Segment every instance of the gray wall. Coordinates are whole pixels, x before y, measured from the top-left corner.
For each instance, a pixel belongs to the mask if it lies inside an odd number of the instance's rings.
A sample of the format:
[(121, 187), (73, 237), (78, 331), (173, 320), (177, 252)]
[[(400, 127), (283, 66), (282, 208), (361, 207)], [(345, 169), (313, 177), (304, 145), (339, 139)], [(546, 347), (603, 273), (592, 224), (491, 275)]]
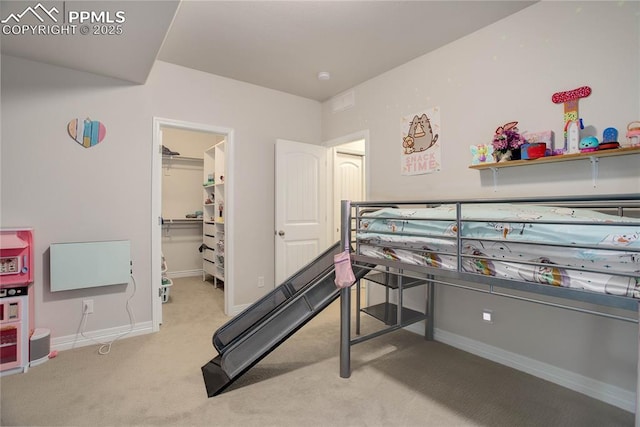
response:
[[(273, 242), (274, 204), (274, 144), (277, 137), (319, 144), (321, 131), (320, 106), (318, 102), (157, 61), (146, 85), (132, 85), (121, 81), (8, 56), (2, 56), (2, 76), (1, 219), (3, 227), (27, 226), (35, 229), (35, 326), (51, 328), (53, 345), (72, 343), (81, 320), (81, 300), (87, 298), (95, 299), (94, 312), (87, 325), (87, 332), (121, 328), (128, 330), (129, 320), (124, 305), (133, 288), (111, 287), (55, 293), (48, 291), (48, 246), (54, 242), (130, 239), (132, 249), (133, 269), (138, 292), (131, 303), (139, 329), (151, 330), (151, 201), (152, 119), (158, 117), (235, 129), (235, 212), (236, 242), (234, 256), (236, 260), (234, 306), (241, 306), (255, 300), (273, 285), (274, 267)], [(107, 129), (106, 139), (96, 147), (84, 149), (67, 135), (67, 123), (75, 117), (87, 117), (104, 122)], [(264, 276), (267, 283), (260, 290), (256, 285), (258, 276)]]
[[(370, 177), (369, 195), (371, 200), (451, 199), (640, 192), (639, 155), (600, 159), (597, 187), (592, 186), (589, 160), (502, 169), (499, 173), (498, 190), (494, 193), (491, 172), (467, 169), (471, 159), (469, 145), (490, 142), (496, 126), (517, 119), (521, 131), (555, 130), (556, 143), (562, 143), (563, 107), (550, 102), (552, 93), (587, 85), (593, 89), (591, 96), (580, 101), (580, 116), (601, 135), (604, 128), (614, 126), (624, 135), (628, 122), (640, 118), (640, 33), (639, 28), (640, 2), (541, 2), (497, 23), (355, 87), (355, 108), (333, 114), (330, 101), (323, 103), (323, 139), (327, 140), (365, 129), (370, 131), (368, 162)], [(439, 288), (438, 293), (436, 327), (440, 330), (479, 342), (630, 391), (635, 390), (637, 347), (637, 330), (635, 325), (448, 288)], [(400, 176), (401, 117), (432, 107), (441, 107), (442, 171), (428, 175)], [(480, 322), (483, 307), (494, 310), (495, 323), (491, 325)], [(425, 295), (417, 291), (407, 297), (413, 307), (422, 308)]]

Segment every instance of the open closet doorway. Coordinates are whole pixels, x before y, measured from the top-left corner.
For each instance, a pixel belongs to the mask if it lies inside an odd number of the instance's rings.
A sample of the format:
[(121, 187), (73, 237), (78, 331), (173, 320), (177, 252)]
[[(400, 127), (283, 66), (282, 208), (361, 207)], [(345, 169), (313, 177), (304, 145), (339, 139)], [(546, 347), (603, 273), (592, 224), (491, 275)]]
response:
[(170, 302), (172, 279), (182, 277), (197, 276), (224, 291), (225, 313), (228, 313), (233, 301), (232, 258), (233, 203), (232, 180), (233, 133), (232, 129), (166, 119), (154, 118), (152, 197), (152, 291), (153, 307), (152, 312), (153, 330), (158, 331), (162, 321), (162, 304)]

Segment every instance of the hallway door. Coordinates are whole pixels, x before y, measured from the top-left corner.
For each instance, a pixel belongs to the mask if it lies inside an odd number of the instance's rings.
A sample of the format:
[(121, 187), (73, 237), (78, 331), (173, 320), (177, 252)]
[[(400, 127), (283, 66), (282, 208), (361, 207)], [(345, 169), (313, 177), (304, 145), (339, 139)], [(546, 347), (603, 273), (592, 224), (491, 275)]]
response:
[(340, 241), (341, 204), (341, 200), (362, 201), (365, 199), (364, 183), (365, 179), (363, 155), (341, 152), (339, 146), (335, 152), (334, 158), (333, 185), (333, 196), (334, 200), (332, 204), (334, 213), (333, 241)]

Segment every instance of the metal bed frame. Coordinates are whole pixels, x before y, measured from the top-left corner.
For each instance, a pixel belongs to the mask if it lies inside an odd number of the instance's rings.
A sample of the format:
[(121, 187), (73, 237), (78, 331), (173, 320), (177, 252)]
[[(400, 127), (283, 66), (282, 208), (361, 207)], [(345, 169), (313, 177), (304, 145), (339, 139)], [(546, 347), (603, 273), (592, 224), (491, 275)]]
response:
[[(449, 286), (611, 318), (621, 321), (639, 324), (639, 347), (640, 343), (640, 299), (548, 285), (481, 275), (463, 271), (462, 259), (469, 256), (462, 253), (462, 240), (468, 240), (459, 233), (453, 238), (456, 242), (457, 269), (453, 270), (410, 264), (399, 261), (372, 257), (359, 254), (359, 243), (352, 233), (360, 231), (360, 221), (365, 213), (386, 207), (428, 207), (442, 204), (455, 205), (457, 229), (462, 230), (462, 218), (462, 209), (465, 204), (514, 203), (542, 204), (560, 207), (575, 207), (612, 210), (621, 217), (627, 209), (633, 212), (640, 208), (640, 194), (617, 195), (500, 199), (411, 201), (361, 202), (341, 201), (341, 247), (350, 251), (353, 267), (370, 268), (371, 273), (363, 278), (386, 286), (386, 301), (367, 310), (361, 309), (360, 292), (360, 280), (357, 281), (356, 306), (356, 338), (351, 335), (351, 288), (342, 289), (340, 293), (341, 302), (340, 377), (347, 378), (351, 375), (350, 359), (351, 346), (405, 327), (413, 323), (425, 320), (425, 339), (434, 340), (434, 302), (436, 285)], [(419, 285), (426, 285), (426, 303), (423, 314), (404, 307), (402, 296), (404, 290)], [(387, 327), (367, 335), (360, 335), (360, 314), (361, 310), (384, 322)], [(640, 355), (637, 366), (635, 426), (640, 427)], [(397, 290), (397, 305), (389, 304), (389, 289)], [(603, 223), (587, 222), (572, 222), (572, 224), (595, 225), (607, 226)], [(630, 226), (640, 226), (640, 218), (623, 224)], [(640, 258), (640, 249), (625, 247), (624, 252), (636, 252)], [(636, 277), (638, 273), (617, 273), (623, 276)], [(512, 222), (520, 223), (541, 223), (519, 219)], [(581, 248), (601, 248), (581, 245), (564, 245)], [(581, 268), (582, 271), (601, 273), (603, 271)]]

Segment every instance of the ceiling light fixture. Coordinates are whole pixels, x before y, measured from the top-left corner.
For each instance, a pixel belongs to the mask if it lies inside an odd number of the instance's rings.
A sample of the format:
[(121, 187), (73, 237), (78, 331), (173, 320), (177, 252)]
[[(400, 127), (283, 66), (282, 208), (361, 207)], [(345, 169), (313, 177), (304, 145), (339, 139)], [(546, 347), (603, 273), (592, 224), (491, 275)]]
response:
[(329, 80), (330, 78), (330, 73), (325, 71), (320, 71), (317, 76), (318, 80)]

